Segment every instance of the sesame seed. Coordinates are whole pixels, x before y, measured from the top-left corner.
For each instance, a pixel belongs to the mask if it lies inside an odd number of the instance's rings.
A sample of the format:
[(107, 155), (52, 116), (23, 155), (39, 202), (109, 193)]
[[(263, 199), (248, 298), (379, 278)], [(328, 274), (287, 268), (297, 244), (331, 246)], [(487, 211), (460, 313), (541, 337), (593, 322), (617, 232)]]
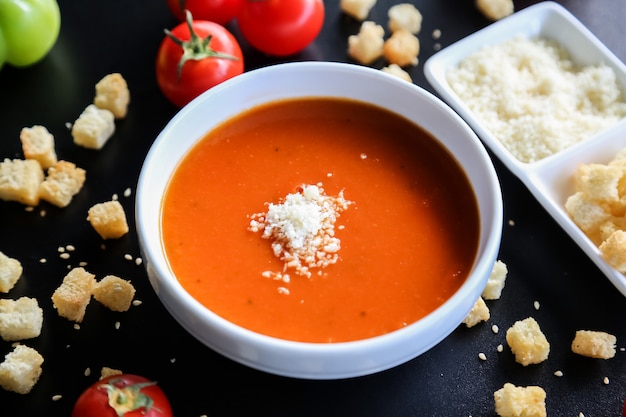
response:
[(119, 329), (121, 324), (119, 321), (116, 321), (115, 324), (115, 329)]
[(442, 33), (440, 29), (434, 29), (432, 33), (432, 38), (435, 39), (439, 39), (441, 37)]
[(26, 206), (25, 209), (26, 212), (30, 212), (34, 211), (34, 207), (32, 206)]
[(47, 262), (47, 259), (46, 258), (42, 258), (38, 261), (43, 264)]
[(139, 266), (140, 265), (144, 262), (143, 261), (141, 257), (137, 257), (135, 260), (135, 264)]
[(83, 267), (87, 266), (87, 262), (83, 261), (81, 261), (80, 263), (79, 261), (79, 266)]
[(76, 322), (73, 326), (75, 330), (79, 330), (80, 329), (80, 325), (77, 323)]
[(367, 159), (367, 154), (363, 153), (362, 154), (361, 152), (360, 157), (362, 160)]
[(486, 355), (482, 352), (481, 351), (478, 355), (479, 359), (483, 361), (486, 361), (487, 359)]
[(57, 401), (61, 399), (62, 397), (62, 395), (58, 394), (57, 395), (53, 395), (52, 397), (52, 401)]
[(125, 254), (124, 257), (125, 260), (131, 260), (133, 259), (132, 255), (128, 254)]
[(176, 358), (171, 358), (170, 361), (172, 364), (176, 362)]
[(435, 51), (439, 51), (441, 48), (441, 44), (437, 42), (437, 44), (436, 42), (433, 46), (433, 48)]
[(499, 328), (498, 326), (494, 324), (491, 328), (493, 333), (496, 334), (499, 332)]
[(45, 210), (41, 210), (39, 214), (40, 214), (41, 217), (45, 217), (47, 213), (46, 212)]
[(499, 344), (496, 349), (499, 352), (503, 352), (504, 349), (502, 344)]
[(88, 376), (87, 377), (91, 375), (91, 370), (90, 368), (86, 368), (84, 372), (84, 376)]
[(66, 252), (62, 253), (58, 256), (62, 259), (68, 259), (70, 258), (70, 254)]
[(131, 188), (126, 188), (123, 193), (124, 197), (129, 197), (132, 193), (132, 192)]
[(133, 300), (132, 303), (133, 306), (140, 306), (142, 303), (142, 301), (140, 300)]
[(608, 385), (610, 381), (609, 382), (609, 378), (605, 376), (603, 380), (603, 383), (606, 385)]
[(114, 193), (116, 194), (113, 194), (111, 198), (113, 201), (117, 201), (118, 199), (118, 194)]
[(554, 372), (554, 375), (558, 377), (562, 377), (563, 376), (563, 372), (559, 370), (558, 370)]
[(508, 221), (508, 225), (511, 226), (515, 226), (515, 221), (511, 219)]
[(581, 411), (579, 414), (579, 417), (585, 417), (583, 413)]
[(60, 254), (61, 253), (65, 252), (65, 247), (60, 246), (60, 247), (57, 248), (57, 250)]
[(65, 249), (68, 251), (75, 251), (75, 246), (70, 244), (68, 245), (66, 245)]
[(535, 309), (535, 310), (539, 310), (540, 306), (539, 302), (538, 301), (534, 301), (533, 305)]

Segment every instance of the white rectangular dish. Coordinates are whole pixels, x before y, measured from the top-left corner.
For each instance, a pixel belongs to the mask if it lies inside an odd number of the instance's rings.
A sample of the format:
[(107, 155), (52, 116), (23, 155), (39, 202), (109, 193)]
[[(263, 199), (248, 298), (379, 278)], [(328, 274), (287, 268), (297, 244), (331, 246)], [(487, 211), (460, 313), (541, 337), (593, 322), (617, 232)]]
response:
[(566, 9), (554, 2), (546, 1), (527, 8), (492, 24), (477, 32), (441, 50), (426, 61), (424, 68), (426, 78), (437, 92), (474, 130), (483, 142), (528, 188), (543, 206), (575, 241), (621, 293), (626, 297), (626, 277), (607, 263), (602, 257), (598, 248), (578, 227), (570, 218), (564, 207), (567, 198), (574, 193), (573, 174), (581, 163), (608, 163), (618, 151), (626, 147), (626, 119), (607, 129), (566, 149), (534, 162), (528, 163), (519, 160), (491, 133), (453, 90), (447, 80), (447, 72), (458, 65), (464, 58), (483, 47), (502, 43), (519, 35), (529, 38), (539, 37), (555, 41), (566, 49), (574, 63), (581, 66), (603, 63), (614, 70), (622, 90), (626, 92), (626, 66)]

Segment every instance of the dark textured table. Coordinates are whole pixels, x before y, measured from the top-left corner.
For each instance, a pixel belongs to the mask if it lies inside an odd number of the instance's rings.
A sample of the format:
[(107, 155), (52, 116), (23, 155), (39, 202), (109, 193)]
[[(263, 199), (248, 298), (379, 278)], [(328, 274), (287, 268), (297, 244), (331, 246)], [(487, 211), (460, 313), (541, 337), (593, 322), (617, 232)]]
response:
[[(168, 315), (151, 288), (142, 267), (125, 258), (139, 256), (133, 221), (134, 195), (124, 197), (127, 187), (134, 191), (143, 159), (155, 137), (177, 110), (161, 94), (154, 79), (154, 59), (165, 28), (176, 24), (164, 1), (91, 1), (61, 0), (62, 30), (54, 50), (40, 63), (27, 69), (3, 68), (0, 72), (0, 158), (22, 158), (19, 134), (22, 127), (42, 124), (55, 135), (58, 156), (88, 170), (85, 187), (67, 208), (59, 209), (43, 203), (31, 213), (15, 202), (0, 202), (0, 251), (21, 261), (25, 271), (17, 286), (2, 298), (37, 297), (45, 313), (42, 335), (23, 342), (39, 350), (45, 358), (42, 377), (29, 395), (20, 395), (0, 390), (0, 416), (67, 416), (80, 392), (96, 379), (103, 365), (156, 379), (168, 395), (176, 416), (494, 416), (493, 392), (509, 381), (517, 385), (541, 385), (546, 391), (549, 416), (619, 416), (626, 393), (626, 351), (626, 306), (625, 299), (539, 205), (525, 187), (496, 160), (495, 164), (503, 187), (505, 225), (500, 256), (510, 270), (501, 300), (488, 302), (492, 316), (489, 322), (470, 329), (461, 326), (431, 351), (395, 369), (366, 377), (331, 381), (310, 381), (285, 378), (252, 370), (224, 358), (197, 342)], [(69, 268), (86, 261), (86, 269), (100, 277), (111, 273), (133, 281), (142, 304), (125, 313), (115, 313), (92, 301), (80, 329), (56, 314), (49, 299)], [(127, 118), (117, 124), (117, 133), (100, 152), (74, 146), (67, 127), (93, 98), (95, 82), (109, 72), (121, 72), (129, 83), (132, 100)], [(416, 84), (431, 90), (423, 75), (422, 65), (440, 43), (443, 47), (489, 24), (474, 8), (472, 0), (413, 0), (424, 16), (420, 65), (410, 70)], [(622, 59), (626, 60), (623, 24), (626, 18), (623, 0), (572, 0), (559, 2), (569, 9)], [(515, 320), (535, 316), (551, 344), (550, 358), (542, 364), (524, 367), (516, 363), (507, 347), (499, 354), (495, 347), (505, 343), (505, 331)], [(356, 32), (360, 24), (339, 12), (338, 0), (328, 0), (326, 19), (322, 34), (307, 50), (287, 60), (317, 60), (346, 61), (347, 36)], [(86, 221), (86, 211), (92, 204), (110, 199), (116, 193), (129, 215), (131, 233), (119, 240), (107, 242), (105, 247)], [(576, 356), (569, 349), (577, 329), (600, 329), (618, 336), (617, 357), (605, 361)], [(283, 61), (267, 57), (244, 46), (247, 70)], [(386, 25), (386, 10), (395, 2), (379, 0), (369, 18)], [(67, 260), (59, 258), (58, 247), (75, 246)], [(0, 355), (11, 351), (11, 343), (0, 341)], [(516, 1), (517, 10), (535, 2)], [(431, 38), (434, 29), (441, 29), (440, 39)], [(477, 357), (481, 351), (487, 356), (485, 362)], [(492, 323), (501, 329), (494, 334)], [(228, 26), (238, 35), (236, 26)]]

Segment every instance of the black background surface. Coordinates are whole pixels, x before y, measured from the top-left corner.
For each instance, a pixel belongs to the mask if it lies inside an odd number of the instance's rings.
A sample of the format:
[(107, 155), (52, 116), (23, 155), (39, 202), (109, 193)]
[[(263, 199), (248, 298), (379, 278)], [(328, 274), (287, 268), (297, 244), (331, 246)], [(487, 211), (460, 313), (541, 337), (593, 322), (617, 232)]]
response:
[[(31, 213), (15, 202), (0, 202), (0, 251), (21, 261), (25, 271), (17, 286), (2, 298), (37, 297), (44, 311), (44, 327), (40, 336), (23, 342), (39, 350), (45, 358), (42, 377), (29, 395), (20, 395), (0, 390), (0, 416), (68, 416), (79, 393), (96, 379), (104, 365), (156, 379), (168, 395), (176, 416), (495, 416), (493, 392), (509, 381), (517, 385), (541, 385), (546, 391), (549, 416), (619, 416), (626, 393), (626, 352), (618, 350), (616, 357), (607, 361), (584, 358), (570, 352), (570, 343), (577, 329), (603, 330), (617, 335), (618, 347), (626, 347), (626, 298), (618, 292), (506, 168), (494, 161), (503, 187), (505, 225), (500, 256), (510, 270), (501, 300), (489, 302), (492, 319), (471, 329), (461, 326), (431, 351), (395, 369), (366, 377), (332, 381), (307, 381), (274, 376), (245, 367), (224, 358), (197, 342), (170, 317), (149, 286), (143, 267), (125, 259), (125, 255), (139, 256), (133, 221), (134, 196), (123, 197), (126, 187), (134, 191), (143, 159), (155, 137), (177, 110), (161, 94), (155, 82), (154, 61), (164, 30), (177, 24), (162, 0), (125, 1), (119, 0), (95, 1), (61, 0), (62, 30), (54, 50), (39, 64), (22, 70), (6, 66), (0, 71), (0, 158), (22, 158), (19, 132), (24, 126), (45, 125), (55, 136), (58, 156), (88, 170), (85, 187), (64, 210), (43, 203)], [(92, 301), (80, 329), (54, 312), (50, 297), (70, 267), (83, 261), (98, 278), (111, 273), (133, 281), (142, 304), (125, 313), (114, 313)], [(95, 83), (109, 72), (120, 72), (127, 79), (132, 95), (128, 118), (117, 123), (117, 133), (101, 151), (87, 150), (74, 145), (66, 123), (72, 122), (93, 99)], [(421, 39), (420, 65), (410, 70), (415, 83), (431, 91), (421, 67), (439, 42), (443, 47), (489, 24), (474, 8), (472, 0), (412, 0), (424, 17)], [(359, 23), (339, 12), (338, 0), (327, 0), (325, 28), (315, 43), (302, 53), (287, 59), (273, 59), (252, 50), (243, 42), (247, 70), (287, 60), (347, 61), (347, 36), (358, 32)], [(623, 0), (573, 0), (560, 1), (624, 61), (626, 57), (623, 23), (626, 16)], [(505, 343), (505, 331), (515, 320), (535, 316), (551, 344), (550, 358), (540, 365), (523, 367), (515, 362)], [(101, 247), (102, 242), (85, 220), (88, 207), (117, 193), (130, 218), (131, 234)], [(397, 2), (379, 0), (369, 18), (385, 26), (387, 7)], [(70, 244), (76, 247), (69, 260), (60, 259), (56, 248)], [(12, 350), (11, 343), (0, 341), (0, 356)], [(535, 2), (517, 0), (517, 10)], [(443, 36), (435, 41), (430, 34), (439, 28)], [(493, 334), (491, 324), (499, 326), (501, 332)], [(503, 353), (496, 352), (498, 344), (506, 345)], [(477, 357), (481, 351), (488, 357), (484, 362)], [(236, 25), (228, 26), (238, 36)], [(556, 378), (557, 369), (565, 375)]]

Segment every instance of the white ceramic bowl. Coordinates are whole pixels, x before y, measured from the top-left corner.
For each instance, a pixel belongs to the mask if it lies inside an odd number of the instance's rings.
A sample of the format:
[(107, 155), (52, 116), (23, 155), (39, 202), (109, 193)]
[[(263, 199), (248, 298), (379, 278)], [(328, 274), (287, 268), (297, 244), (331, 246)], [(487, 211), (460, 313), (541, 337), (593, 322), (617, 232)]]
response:
[[(151, 284), (166, 308), (184, 328), (203, 343), (227, 357), (256, 369), (285, 376), (312, 379), (334, 379), (358, 376), (378, 372), (403, 363), (425, 352), (450, 334), (463, 320), (483, 290), (498, 253), (502, 226), (502, 204), (499, 183), (491, 161), (479, 140), (463, 120), (441, 101), (423, 89), (377, 70), (349, 64), (310, 62), (278, 65), (245, 73), (210, 90), (185, 107), (174, 117), (157, 138), (148, 154), (141, 172), (137, 189), (136, 220), (141, 251)], [(458, 291), (438, 309), (419, 321), (389, 334), (353, 342), (323, 344), (287, 341), (259, 334), (237, 326), (209, 311), (187, 293), (170, 270), (161, 241), (161, 213), (162, 197), (171, 175), (180, 160), (192, 146), (217, 124), (251, 107), (279, 99), (302, 96), (344, 97), (375, 104), (393, 111), (414, 121), (439, 140), (457, 159), (473, 185), (479, 206), (480, 236), (478, 253), (470, 275)]]
[(605, 163), (612, 159), (618, 151), (626, 147), (626, 120), (573, 146), (533, 163), (525, 163), (514, 157), (484, 125), (453, 90), (446, 79), (446, 73), (466, 57), (484, 46), (499, 44), (519, 35), (529, 38), (540, 37), (554, 40), (566, 49), (574, 63), (583, 66), (596, 64), (601, 62), (614, 69), (622, 91), (626, 91), (626, 66), (579, 21), (564, 8), (556, 3), (547, 1), (531, 6), (493, 24), (447, 47), (428, 59), (424, 67), (426, 78), (445, 101), (461, 115), (476, 132), (480, 138), (494, 153), (528, 188), (543, 206), (609, 279), (617, 289), (626, 296), (626, 277), (607, 263), (601, 256), (598, 248), (573, 222), (564, 209), (567, 198), (574, 193), (573, 174), (580, 163)]

